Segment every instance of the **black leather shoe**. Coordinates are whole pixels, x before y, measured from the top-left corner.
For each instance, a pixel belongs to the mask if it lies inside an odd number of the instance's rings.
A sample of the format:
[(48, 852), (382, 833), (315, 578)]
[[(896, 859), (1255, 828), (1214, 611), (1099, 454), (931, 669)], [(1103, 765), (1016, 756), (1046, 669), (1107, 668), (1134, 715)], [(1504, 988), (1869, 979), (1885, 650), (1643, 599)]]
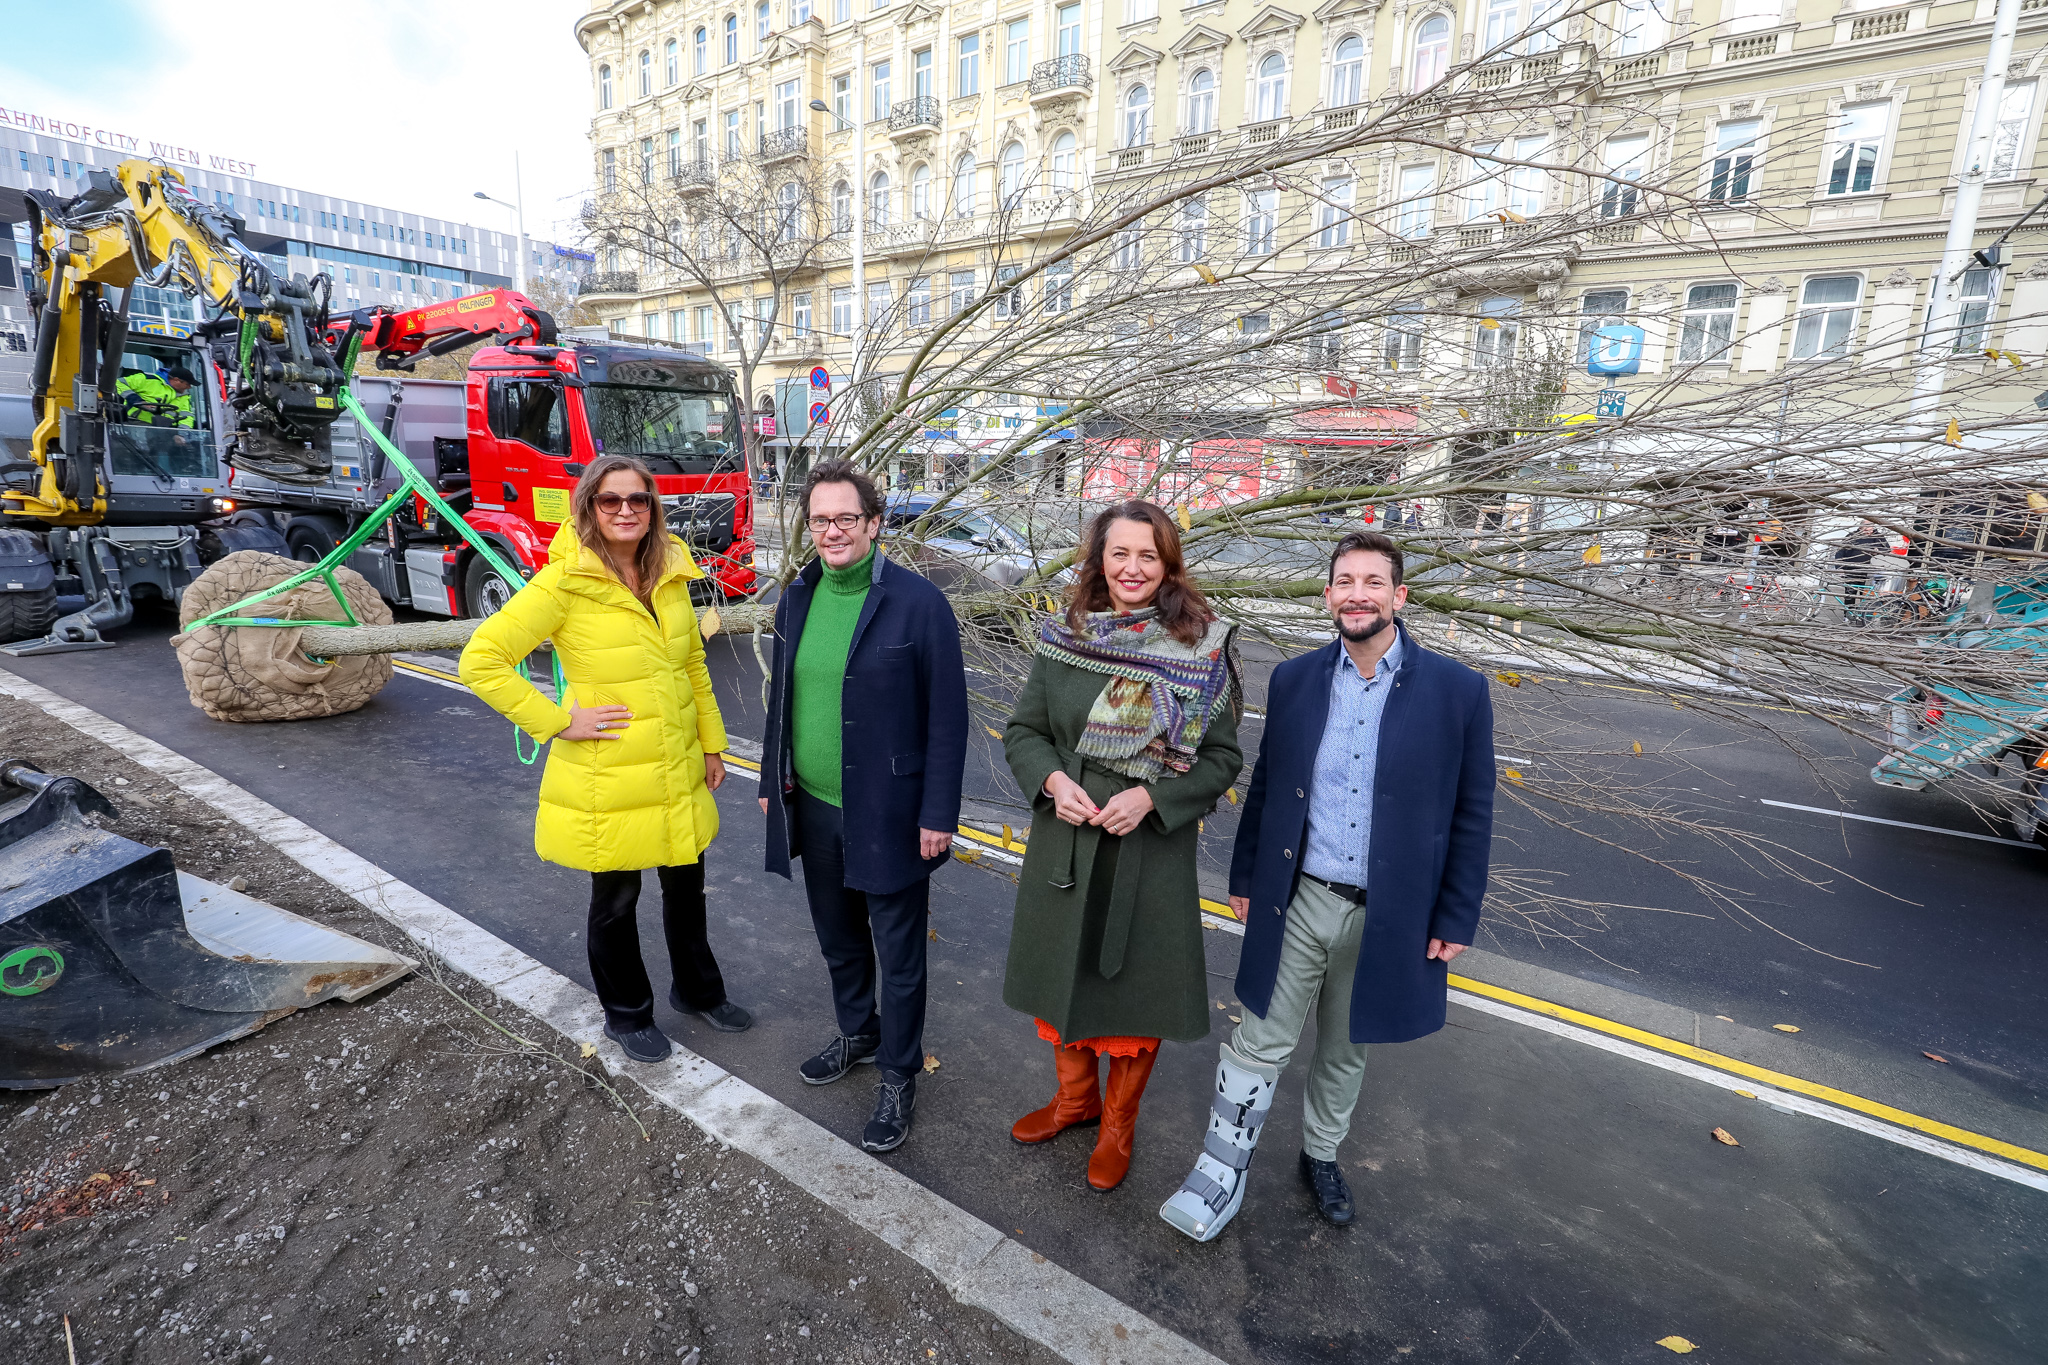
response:
[(672, 986), (669, 996), (670, 1003), (678, 1012), (702, 1018), (718, 1031), (739, 1032), (749, 1029), (753, 1021), (749, 1012), (727, 1000), (708, 1010), (694, 1009), (683, 1002), (677, 989)]
[(1345, 1226), (1354, 1221), (1355, 1214), (1350, 1191), (1338, 1162), (1318, 1160), (1302, 1152), (1299, 1167), (1303, 1179), (1314, 1195), (1320, 1215), (1332, 1225)]
[(860, 1035), (851, 1037), (837, 1036), (817, 1054), (801, 1063), (799, 1069), (800, 1077), (809, 1085), (829, 1084), (841, 1078), (856, 1065), (874, 1062), (879, 1046), (879, 1035)]
[(656, 1063), (668, 1059), (672, 1050), (670, 1042), (657, 1026), (650, 1025), (641, 1029), (621, 1033), (607, 1023), (604, 1028), (605, 1036), (617, 1042), (628, 1059), (643, 1063)]
[(865, 1150), (878, 1153), (891, 1151), (902, 1145), (909, 1133), (916, 1092), (916, 1079), (914, 1075), (899, 1082), (890, 1080), (886, 1073), (879, 1088), (875, 1109), (863, 1132), (862, 1145)]

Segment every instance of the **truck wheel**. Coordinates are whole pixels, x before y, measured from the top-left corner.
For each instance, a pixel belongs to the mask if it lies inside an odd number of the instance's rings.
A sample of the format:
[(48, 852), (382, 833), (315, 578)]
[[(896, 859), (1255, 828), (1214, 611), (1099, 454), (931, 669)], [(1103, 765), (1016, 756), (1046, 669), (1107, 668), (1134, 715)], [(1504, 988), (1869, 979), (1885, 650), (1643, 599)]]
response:
[(472, 556), (464, 575), (464, 613), (471, 618), (480, 619), (496, 613), (506, 605), (516, 588), (508, 585), (500, 574), (482, 556)]
[(339, 541), (331, 528), (321, 521), (305, 518), (294, 518), (284, 535), (292, 557), (304, 563), (317, 563), (338, 546)]
[(0, 593), (0, 641), (8, 642), (41, 638), (48, 633), (58, 614), (56, 589), (52, 586), (33, 590)]

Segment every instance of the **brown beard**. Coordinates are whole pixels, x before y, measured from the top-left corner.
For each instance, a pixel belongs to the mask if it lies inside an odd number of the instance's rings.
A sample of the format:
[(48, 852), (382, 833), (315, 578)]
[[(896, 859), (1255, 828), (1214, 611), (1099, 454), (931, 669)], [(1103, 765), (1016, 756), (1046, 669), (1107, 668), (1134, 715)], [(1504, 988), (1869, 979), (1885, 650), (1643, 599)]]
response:
[(1376, 616), (1372, 624), (1359, 631), (1350, 630), (1344, 627), (1341, 617), (1333, 613), (1340, 636), (1347, 641), (1353, 643), (1362, 643), (1369, 640), (1392, 624), (1391, 618), (1383, 613)]

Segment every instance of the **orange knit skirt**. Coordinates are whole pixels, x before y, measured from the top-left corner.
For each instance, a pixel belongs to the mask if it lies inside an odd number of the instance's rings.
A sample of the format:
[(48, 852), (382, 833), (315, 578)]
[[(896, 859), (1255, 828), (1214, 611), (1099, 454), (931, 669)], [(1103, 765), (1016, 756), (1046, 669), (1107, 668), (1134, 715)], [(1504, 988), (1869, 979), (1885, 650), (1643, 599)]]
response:
[(1040, 1038), (1057, 1046), (1073, 1047), (1101, 1055), (1135, 1057), (1159, 1048), (1161, 1039), (1155, 1037), (1103, 1036), (1079, 1040), (1069, 1043), (1063, 1042), (1057, 1030), (1043, 1020), (1035, 1020)]

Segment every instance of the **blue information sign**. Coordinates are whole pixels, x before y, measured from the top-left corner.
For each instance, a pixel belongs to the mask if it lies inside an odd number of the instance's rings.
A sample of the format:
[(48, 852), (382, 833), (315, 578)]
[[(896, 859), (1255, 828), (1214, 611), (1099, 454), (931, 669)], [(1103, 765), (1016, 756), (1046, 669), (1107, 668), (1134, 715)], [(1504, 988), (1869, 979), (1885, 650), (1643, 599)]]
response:
[(1606, 388), (1599, 392), (1596, 408), (1596, 417), (1622, 417), (1624, 413), (1626, 392), (1618, 388)]
[(1587, 373), (1596, 376), (1619, 376), (1636, 374), (1640, 370), (1645, 334), (1642, 328), (1626, 324), (1609, 324), (1595, 329), (1592, 334), (1587, 359)]

